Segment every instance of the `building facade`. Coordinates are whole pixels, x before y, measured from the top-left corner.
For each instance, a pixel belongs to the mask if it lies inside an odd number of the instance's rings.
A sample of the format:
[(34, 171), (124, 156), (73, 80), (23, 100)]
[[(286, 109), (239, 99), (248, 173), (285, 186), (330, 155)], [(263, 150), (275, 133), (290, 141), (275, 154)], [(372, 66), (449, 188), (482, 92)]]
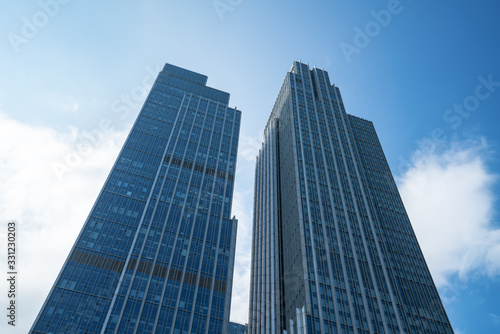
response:
[(237, 225), (237, 219), (230, 218), (241, 112), (228, 106), (229, 94), (206, 86), (207, 77), (166, 63), (158, 76), (104, 185), (59, 275), (30, 331), (34, 334), (53, 333), (89, 334), (94, 333), (226, 333), (228, 328)]
[(249, 333), (339, 333), (454, 333), (451, 326), (419, 246), (372, 123), (346, 113), (339, 89), (331, 84), (327, 72), (296, 61), (287, 74), (264, 132), (264, 141), (256, 162), (249, 321)]
[(230, 321), (227, 334), (247, 334), (248, 330), (248, 326), (246, 323), (245, 325), (237, 323), (231, 322)]

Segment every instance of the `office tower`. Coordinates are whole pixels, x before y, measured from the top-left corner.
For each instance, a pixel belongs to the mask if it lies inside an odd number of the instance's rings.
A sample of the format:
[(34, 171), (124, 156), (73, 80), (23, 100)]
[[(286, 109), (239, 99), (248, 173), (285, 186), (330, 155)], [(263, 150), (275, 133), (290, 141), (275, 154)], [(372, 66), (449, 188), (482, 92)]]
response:
[(247, 334), (248, 330), (248, 325), (246, 324), (244, 325), (232, 322), (229, 323), (229, 328), (227, 334)]
[(226, 333), (228, 325), (234, 260), (237, 220), (230, 217), (241, 112), (228, 106), (229, 94), (206, 86), (207, 76), (166, 64), (156, 80), (108, 177), (67, 259), (30, 332), (35, 333), (69, 333), (73, 334), (110, 333)]
[(249, 319), (249, 333), (337, 333), (453, 333), (452, 329), (418, 244), (372, 123), (346, 113), (339, 89), (330, 83), (328, 73), (296, 61), (287, 74), (264, 132), (264, 141), (256, 162), (251, 281)]

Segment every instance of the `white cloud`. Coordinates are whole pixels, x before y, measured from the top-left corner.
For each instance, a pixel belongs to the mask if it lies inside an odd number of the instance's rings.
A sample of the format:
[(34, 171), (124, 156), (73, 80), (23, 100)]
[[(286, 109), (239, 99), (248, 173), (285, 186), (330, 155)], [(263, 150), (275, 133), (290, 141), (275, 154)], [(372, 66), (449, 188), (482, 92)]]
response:
[(262, 140), (263, 136), (262, 132), (252, 135), (247, 135), (242, 131), (239, 142), (238, 153), (238, 162), (232, 208), (233, 213), (239, 221), (238, 226), (238, 232), (236, 246), (236, 254), (231, 305), (231, 321), (244, 324), (248, 322), (250, 277), (253, 213), (253, 190), (255, 167), (255, 160), (262, 145)]
[[(0, 332), (25, 333), (29, 330), (88, 214), (125, 138), (126, 133), (109, 130), (82, 154), (80, 144), (84, 138), (81, 131), (73, 129), (67, 133), (59, 133), (50, 128), (24, 124), (12, 119), (0, 112), (0, 183), (2, 187), (0, 194), (0, 215), (2, 219), (0, 226), (0, 239), (3, 245), (6, 239), (7, 219), (18, 220), (17, 243), (19, 280), (18, 285), (18, 315), (16, 328), (8, 326), (4, 320), (0, 324)], [(80, 160), (67, 169), (60, 182), (53, 168), (54, 161), (66, 165), (66, 156), (80, 154)], [(0, 256), (0, 267), (6, 268), (6, 256)], [(1, 280), (0, 291), (7, 291), (7, 281)]]
[(236, 182), (233, 200), (232, 211), (238, 220), (238, 233), (236, 245), (236, 254), (235, 267), (233, 277), (233, 287), (231, 305), (231, 320), (243, 324), (248, 322), (249, 293), (250, 283), (250, 272), (252, 232), (253, 188), (240, 190), (240, 186)]
[(498, 177), (487, 170), (488, 146), (484, 138), (460, 143), (454, 143), (442, 152), (429, 151), (414, 158), (414, 164), (402, 177), (399, 182), (399, 189), (425, 257), (437, 286), (449, 286), (450, 278), (457, 275), (461, 281), (466, 280), (472, 275), (500, 275), (500, 229), (496, 229), (493, 221), (495, 212), (494, 208), (495, 198), (492, 188)]
[(259, 152), (259, 150), (262, 146), (262, 140), (263, 136), (262, 134), (248, 135), (242, 132), (240, 136), (238, 148), (238, 153), (240, 157), (248, 161), (254, 161)]

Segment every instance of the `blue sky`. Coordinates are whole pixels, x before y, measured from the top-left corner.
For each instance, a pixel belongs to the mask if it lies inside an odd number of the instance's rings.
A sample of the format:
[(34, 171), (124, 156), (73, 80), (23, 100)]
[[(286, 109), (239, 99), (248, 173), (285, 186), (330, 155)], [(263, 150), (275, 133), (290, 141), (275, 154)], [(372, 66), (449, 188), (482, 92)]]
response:
[[(240, 220), (233, 299), (232, 320), (245, 322), (248, 302), (248, 280), (254, 158), (260, 145), (262, 132), (282, 82), (294, 59), (328, 70), (333, 83), (340, 87), (347, 112), (373, 121), (456, 333), (500, 333), (500, 228), (498, 212), (500, 157), (498, 125), (500, 120), (500, 3), (490, 0), (475, 2), (406, 0), (396, 1), (298, 1), (222, 0), (122, 1), (86, 2), (74, 0), (45, 0), (26, 2), (5, 2), (0, 15), (0, 214), (6, 227), (6, 219), (19, 220), (20, 279), (19, 322), (15, 330), (0, 322), (1, 332), (25, 333), (31, 325), (87, 215), (159, 69), (165, 61), (209, 76), (208, 85), (231, 93), (231, 105), (243, 111), (239, 158), (233, 212)], [(1, 239), (4, 243), (6, 228), (2, 228)]]

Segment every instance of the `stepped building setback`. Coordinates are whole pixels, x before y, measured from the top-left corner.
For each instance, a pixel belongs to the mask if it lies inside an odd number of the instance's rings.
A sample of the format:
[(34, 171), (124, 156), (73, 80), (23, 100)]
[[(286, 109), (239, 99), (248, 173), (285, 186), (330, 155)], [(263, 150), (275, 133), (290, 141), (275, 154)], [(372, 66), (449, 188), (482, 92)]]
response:
[(59, 275), (30, 331), (31, 334), (181, 333), (226, 334), (228, 330), (236, 236), (237, 220), (230, 217), (232, 201), (241, 112), (228, 106), (229, 94), (206, 86), (207, 77), (166, 63), (156, 80), (108, 177)]
[(264, 141), (256, 162), (249, 320), (249, 334), (278, 333), (299, 334), (392, 333), (454, 333), (451, 326), (421, 251), (372, 123), (346, 113), (339, 89), (331, 84), (326, 71), (296, 62), (287, 74), (264, 132)]

